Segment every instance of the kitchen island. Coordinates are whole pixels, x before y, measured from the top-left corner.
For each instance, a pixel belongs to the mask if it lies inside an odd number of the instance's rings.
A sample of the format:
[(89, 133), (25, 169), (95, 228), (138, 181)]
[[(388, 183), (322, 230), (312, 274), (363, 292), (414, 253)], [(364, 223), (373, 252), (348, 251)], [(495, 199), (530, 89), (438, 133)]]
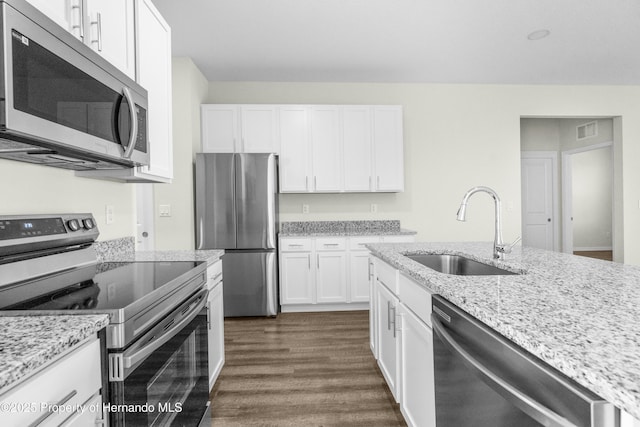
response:
[[(503, 260), (491, 260), (492, 243), (409, 243), (405, 244), (373, 244), (368, 246), (374, 256), (378, 257), (432, 292), (437, 293), (553, 367), (640, 420), (640, 267), (633, 266), (529, 248), (516, 248)], [(491, 264), (521, 274), (504, 276), (458, 276), (439, 273), (404, 256), (404, 254), (432, 253), (462, 255), (478, 261)]]

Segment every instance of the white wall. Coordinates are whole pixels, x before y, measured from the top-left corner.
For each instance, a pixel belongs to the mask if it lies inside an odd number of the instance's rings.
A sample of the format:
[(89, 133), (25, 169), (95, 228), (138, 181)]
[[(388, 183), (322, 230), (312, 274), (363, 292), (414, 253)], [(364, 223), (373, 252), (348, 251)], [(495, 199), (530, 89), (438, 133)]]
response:
[[(616, 179), (628, 184), (619, 186), (620, 235), (616, 242), (624, 246), (625, 262), (640, 264), (640, 230), (640, 217), (637, 210), (640, 197), (640, 168), (635, 167), (640, 161), (640, 86), (546, 86), (403, 84), (211, 82), (206, 103), (330, 103), (399, 104), (404, 107), (406, 192), (393, 195), (362, 195), (356, 199), (341, 195), (281, 195), (281, 220), (373, 217), (368, 211), (370, 203), (379, 203), (379, 212), (375, 217), (400, 219), (404, 227), (418, 230), (418, 239), (432, 241), (491, 240), (493, 236), (493, 210), (489, 199), (478, 195), (471, 201), (466, 224), (455, 221), (455, 213), (464, 192), (474, 185), (486, 185), (494, 188), (504, 200), (504, 238), (509, 241), (520, 235), (520, 117), (620, 117), (620, 147), (616, 147), (614, 155), (622, 164)], [(310, 204), (311, 214), (300, 214), (302, 202)]]
[(611, 147), (572, 154), (572, 180), (573, 244), (574, 250), (610, 250), (612, 246), (612, 156)]
[[(155, 248), (159, 250), (189, 250), (195, 248), (194, 229), (193, 168), (194, 153), (200, 149), (200, 105), (204, 103), (208, 88), (207, 80), (189, 58), (173, 58), (172, 66), (173, 82), (173, 152), (174, 176), (172, 184), (154, 184), (154, 191), (155, 204), (154, 209), (156, 239)], [(162, 204), (167, 204), (171, 206), (171, 217), (159, 217), (158, 208)]]
[[(76, 177), (73, 171), (0, 159), (0, 215), (15, 214), (93, 213), (100, 231), (99, 241), (132, 236), (135, 232), (136, 213), (135, 208), (134, 190), (131, 185)], [(114, 209), (114, 223), (107, 225), (105, 221), (105, 205), (112, 205)]]

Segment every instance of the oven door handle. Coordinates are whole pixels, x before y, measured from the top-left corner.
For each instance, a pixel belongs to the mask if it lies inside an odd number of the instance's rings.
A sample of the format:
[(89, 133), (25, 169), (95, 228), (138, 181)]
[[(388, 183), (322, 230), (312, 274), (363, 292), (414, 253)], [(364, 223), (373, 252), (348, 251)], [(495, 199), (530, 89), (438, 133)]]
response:
[(432, 329), (445, 345), (455, 354), (459, 355), (463, 360), (466, 366), (472, 370), (486, 384), (507, 400), (516, 406), (531, 417), (549, 427), (576, 427), (570, 421), (549, 409), (521, 391), (489, 369), (476, 359), (469, 353), (449, 334), (437, 315), (434, 313), (431, 313)]
[[(125, 369), (129, 369), (145, 359), (163, 345), (169, 341), (197, 316), (207, 303), (207, 299), (208, 289), (203, 289), (192, 298), (189, 304), (191, 306), (185, 314), (181, 309), (178, 315), (174, 317), (174, 321), (178, 317), (182, 318), (169, 329), (168, 329), (160, 336), (152, 338), (148, 343), (131, 355), (124, 354), (123, 361), (123, 365)], [(195, 305), (192, 304), (197, 301)]]

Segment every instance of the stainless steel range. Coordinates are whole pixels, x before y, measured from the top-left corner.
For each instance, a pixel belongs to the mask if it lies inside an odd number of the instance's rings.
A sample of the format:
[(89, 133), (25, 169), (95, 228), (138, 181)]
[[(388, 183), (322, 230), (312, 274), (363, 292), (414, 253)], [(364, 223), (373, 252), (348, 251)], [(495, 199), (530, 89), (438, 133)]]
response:
[[(207, 314), (206, 262), (136, 262), (100, 263), (92, 246), (99, 234), (92, 214), (56, 215), (0, 216), (0, 312), (5, 315), (22, 314), (27, 310), (32, 314), (81, 314), (104, 313), (109, 315), (106, 337), (106, 359), (109, 389), (102, 392), (108, 396), (111, 426), (199, 426), (208, 422)], [(124, 408), (145, 404), (154, 411), (128, 411)]]

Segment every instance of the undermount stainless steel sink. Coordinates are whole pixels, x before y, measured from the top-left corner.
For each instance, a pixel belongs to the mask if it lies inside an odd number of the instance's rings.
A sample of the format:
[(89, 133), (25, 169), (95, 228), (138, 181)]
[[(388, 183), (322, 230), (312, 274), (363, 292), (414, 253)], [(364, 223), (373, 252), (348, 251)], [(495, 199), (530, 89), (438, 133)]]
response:
[(436, 271), (447, 274), (468, 276), (475, 275), (515, 275), (519, 274), (498, 267), (482, 263), (459, 255), (437, 254), (408, 254), (407, 257)]

